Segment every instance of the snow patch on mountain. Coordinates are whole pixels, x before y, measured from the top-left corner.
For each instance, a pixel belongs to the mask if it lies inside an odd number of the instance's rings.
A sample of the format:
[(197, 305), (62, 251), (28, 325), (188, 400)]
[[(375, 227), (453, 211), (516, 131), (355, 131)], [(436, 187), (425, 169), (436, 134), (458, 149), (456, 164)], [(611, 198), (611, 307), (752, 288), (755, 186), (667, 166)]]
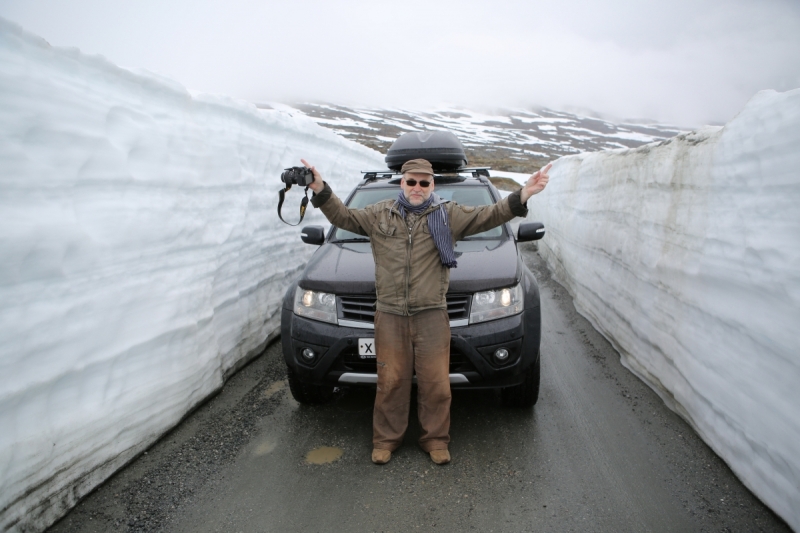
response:
[(615, 123), (604, 119), (588, 117), (545, 109), (514, 109), (483, 112), (452, 106), (426, 110), (413, 110), (397, 108), (382, 109), (366, 107), (356, 107), (319, 103), (295, 104), (291, 106), (270, 103), (266, 105), (293, 109), (295, 114), (303, 114), (340, 135), (384, 152), (399, 135), (407, 131), (436, 130), (447, 130), (455, 133), (468, 150), (469, 165), (488, 165), (504, 171), (533, 172), (550, 160), (561, 156), (583, 152), (634, 147), (671, 137), (682, 131), (674, 126)]

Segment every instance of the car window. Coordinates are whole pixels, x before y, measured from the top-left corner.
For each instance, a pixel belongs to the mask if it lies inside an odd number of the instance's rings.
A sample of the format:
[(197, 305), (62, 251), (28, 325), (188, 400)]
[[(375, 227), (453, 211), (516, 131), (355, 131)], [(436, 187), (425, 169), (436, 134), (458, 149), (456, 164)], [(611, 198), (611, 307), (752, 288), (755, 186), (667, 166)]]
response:
[[(461, 205), (472, 206), (488, 205), (494, 203), (492, 199), (488, 188), (483, 186), (459, 186), (437, 185), (435, 191), (439, 196), (446, 200), (454, 201)], [(400, 191), (399, 186), (397, 188), (361, 189), (356, 192), (348, 204), (348, 207), (360, 209), (372, 204), (388, 199), (395, 199)], [(470, 236), (464, 240), (483, 239), (499, 239), (503, 234), (502, 226), (498, 226), (487, 231)], [(368, 238), (358, 234), (337, 228), (333, 236), (333, 240), (368, 240)]]

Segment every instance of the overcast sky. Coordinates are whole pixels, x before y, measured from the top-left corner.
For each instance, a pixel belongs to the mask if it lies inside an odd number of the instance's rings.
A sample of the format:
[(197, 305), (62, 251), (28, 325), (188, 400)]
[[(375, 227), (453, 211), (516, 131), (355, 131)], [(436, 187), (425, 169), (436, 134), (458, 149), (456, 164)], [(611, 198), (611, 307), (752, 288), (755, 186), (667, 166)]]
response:
[(420, 1), (340, 0), (319, 1), (85, 0), (1, 0), (0, 14), (57, 46), (77, 47), (89, 54), (101, 54), (120, 66), (143, 68), (173, 78), (193, 91), (219, 93), (254, 101), (329, 101), (350, 104), (428, 108), (443, 104), (461, 104), (486, 108), (512, 106), (588, 109), (619, 118), (651, 118), (683, 126), (727, 122), (760, 89), (788, 90), (800, 87), (800, 0), (559, 0)]

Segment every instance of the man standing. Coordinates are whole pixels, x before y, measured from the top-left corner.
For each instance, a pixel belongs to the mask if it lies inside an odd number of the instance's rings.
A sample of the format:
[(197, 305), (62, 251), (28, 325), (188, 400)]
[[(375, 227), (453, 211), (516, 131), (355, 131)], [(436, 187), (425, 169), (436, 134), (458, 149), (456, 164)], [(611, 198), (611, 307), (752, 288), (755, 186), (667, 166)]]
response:
[(446, 301), (450, 269), (457, 267), (453, 244), (462, 238), (488, 230), (519, 216), (527, 216), (526, 200), (546, 188), (550, 164), (532, 175), (523, 187), (496, 204), (477, 207), (460, 205), (443, 200), (434, 193), (433, 168), (427, 160), (416, 159), (404, 163), (398, 197), (358, 209), (347, 208), (333, 192), (317, 170), (303, 159), (302, 163), (313, 171), (314, 181), (309, 186), (314, 193), (311, 201), (335, 227), (370, 237), (376, 268), (377, 304), (374, 324), (378, 382), (373, 415), (373, 444), (372, 461), (377, 464), (387, 464), (393, 451), (401, 445), (408, 423), (412, 377), (416, 370), (418, 390), (418, 416), (422, 430), (419, 443), (437, 465), (451, 461), (448, 449), (451, 395), (449, 377), (450, 332)]

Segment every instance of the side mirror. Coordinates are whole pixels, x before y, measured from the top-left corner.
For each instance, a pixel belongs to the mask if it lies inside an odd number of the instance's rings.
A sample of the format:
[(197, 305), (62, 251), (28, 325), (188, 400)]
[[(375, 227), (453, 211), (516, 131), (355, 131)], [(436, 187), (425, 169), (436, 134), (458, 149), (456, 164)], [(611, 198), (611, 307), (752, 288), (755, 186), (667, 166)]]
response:
[(517, 238), (517, 242), (539, 240), (545, 235), (545, 229), (543, 223), (539, 222), (526, 222), (519, 225)]
[(322, 226), (311, 225), (313, 226), (304, 226), (301, 232), (301, 238), (304, 243), (310, 244), (319, 245), (323, 244), (324, 240), (324, 230)]

